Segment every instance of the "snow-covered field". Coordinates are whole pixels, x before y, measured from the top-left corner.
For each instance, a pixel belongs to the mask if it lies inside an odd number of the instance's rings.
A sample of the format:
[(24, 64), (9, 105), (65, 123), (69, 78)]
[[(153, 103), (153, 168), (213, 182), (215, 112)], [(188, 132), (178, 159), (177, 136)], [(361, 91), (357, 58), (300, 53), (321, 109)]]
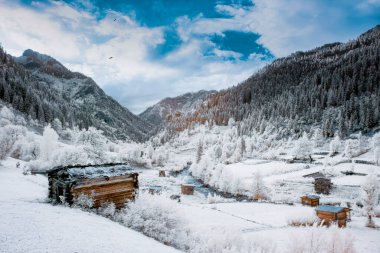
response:
[[(174, 252), (177, 251), (108, 219), (73, 208), (61, 206), (53, 206), (46, 203), (47, 189), (47, 178), (40, 175), (23, 175), (22, 170), (16, 167), (17, 160), (10, 158), (2, 162), (0, 169), (0, 215), (1, 219), (0, 228), (0, 245), (1, 252), (143, 252)], [(239, 233), (241, 238), (248, 240), (260, 239), (266, 241), (272, 241), (275, 237), (276, 252), (289, 252), (285, 250), (291, 243), (293, 238), (301, 236), (308, 232), (306, 228), (297, 228), (288, 226), (288, 220), (295, 216), (306, 216), (314, 212), (313, 208), (299, 205), (287, 205), (251, 202), (239, 202), (220, 197), (217, 202), (209, 204), (208, 198), (201, 192), (196, 192), (194, 196), (182, 196), (181, 201), (178, 205), (182, 217), (186, 220), (198, 231), (206, 231), (210, 229), (225, 229)], [(380, 252), (379, 230), (364, 228), (366, 217), (353, 217), (353, 221), (348, 223), (348, 227), (344, 230), (352, 235), (356, 252)], [(180, 184), (187, 180), (189, 175), (159, 178), (157, 170), (143, 168), (140, 172), (140, 183), (142, 188), (154, 185), (160, 187), (165, 195), (179, 194)], [(277, 167), (278, 162), (256, 163), (252, 161), (246, 161), (245, 166), (258, 166), (261, 170), (265, 164), (269, 164), (268, 177), (278, 174), (278, 170), (272, 169)], [(292, 165), (290, 171), (298, 174), (297, 165)], [(380, 219), (376, 219), (376, 223), (380, 224)], [(287, 171), (283, 170), (288, 177)]]
[[(366, 227), (368, 210), (368, 199), (363, 199), (363, 186), (367, 184), (367, 178), (373, 178), (372, 185), (378, 185), (380, 176), (379, 157), (380, 134), (369, 137), (355, 136), (355, 148), (350, 146), (353, 142), (336, 138), (332, 140), (319, 137), (309, 138), (306, 133), (300, 139), (278, 140), (270, 133), (254, 133), (250, 136), (239, 136), (236, 126), (210, 128), (202, 126), (183, 132), (166, 143), (159, 134), (147, 143), (135, 143), (109, 140), (98, 130), (61, 129), (58, 134), (52, 127), (46, 126), (42, 136), (26, 127), (18, 125), (11, 112), (2, 108), (0, 116), (4, 118), (0, 123), (0, 153), (1, 157), (0, 176), (0, 252), (179, 252), (163, 243), (192, 253), (315, 252), (332, 252), (331, 247), (342, 253), (363, 252), (380, 252), (380, 229)], [(40, 175), (30, 175), (30, 171), (44, 170), (58, 165), (118, 162), (128, 161), (138, 165), (140, 196), (125, 209), (108, 219), (96, 214), (100, 210), (91, 212), (62, 205), (54, 206), (47, 202), (47, 177)], [(304, 176), (317, 172), (332, 180), (333, 186), (330, 195), (321, 195), (321, 204), (333, 203), (352, 207), (352, 219), (345, 229), (318, 227), (295, 227), (290, 225), (298, 222), (310, 224), (316, 220), (314, 208), (300, 205), (300, 196), (314, 193), (313, 178)], [(194, 196), (181, 196), (180, 187), (183, 183), (196, 185)], [(160, 195), (143, 194), (143, 190), (150, 188), (160, 191)], [(166, 170), (167, 177), (158, 177), (158, 170)], [(172, 195), (180, 195), (180, 202), (171, 199)], [(380, 218), (374, 218), (375, 225), (380, 226)], [(346, 175), (342, 173), (348, 171), (355, 175)], [(372, 204), (379, 201), (372, 197)], [(252, 198), (260, 201), (252, 202)]]
[(47, 195), (47, 178), (40, 175), (30, 175), (24, 176), (21, 169), (16, 168), (16, 160), (9, 159), (1, 162), (0, 173), (0, 252), (9, 253), (34, 252), (38, 253), (43, 252), (114, 252), (148, 253), (155, 252), (178, 252), (178, 251), (119, 224), (95, 214), (84, 212), (78, 209), (61, 206), (54, 206), (45, 202)]

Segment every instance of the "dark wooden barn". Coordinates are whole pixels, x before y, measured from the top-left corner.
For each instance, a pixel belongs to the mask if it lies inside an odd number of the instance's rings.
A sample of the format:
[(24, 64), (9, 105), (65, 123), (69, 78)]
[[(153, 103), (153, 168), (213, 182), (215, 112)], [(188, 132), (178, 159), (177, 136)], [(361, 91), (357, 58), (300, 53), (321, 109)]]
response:
[(133, 173), (130, 166), (123, 164), (104, 164), (106, 165), (83, 166), (76, 166), (58, 167), (48, 171), (49, 189), (49, 198), (57, 202), (65, 202), (71, 205), (75, 202), (77, 198), (83, 194), (93, 199), (93, 207), (95, 208), (99, 207), (103, 204), (113, 202), (117, 208), (123, 208), (126, 202), (134, 200), (138, 190), (138, 173)]
[(166, 174), (165, 170), (159, 170), (159, 177), (165, 177), (166, 175)]
[(321, 205), (323, 206), (319, 206), (315, 209), (316, 211), (316, 215), (328, 225), (329, 225), (333, 222), (337, 222), (338, 226), (340, 227), (344, 227), (346, 226), (346, 222), (350, 219), (350, 213), (351, 209), (344, 207), (325, 205)]
[(319, 205), (319, 201), (320, 197), (316, 195), (306, 195), (301, 197), (301, 201), (302, 205), (317, 206)]
[(323, 177), (317, 177), (319, 178), (315, 178), (314, 185), (315, 192), (318, 194), (330, 194), (331, 188), (332, 188), (332, 184), (331, 179), (330, 179)]

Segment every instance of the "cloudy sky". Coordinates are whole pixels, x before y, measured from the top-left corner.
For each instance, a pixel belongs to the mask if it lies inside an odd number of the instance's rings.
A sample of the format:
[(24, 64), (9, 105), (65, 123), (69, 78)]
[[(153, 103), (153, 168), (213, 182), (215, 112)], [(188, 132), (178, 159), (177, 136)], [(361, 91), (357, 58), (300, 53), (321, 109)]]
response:
[(85, 0), (67, 1), (47, 0), (43, 1), (21, 0), (0, 0), (0, 43), (11, 55), (20, 56), (24, 50), (29, 48), (54, 57), (72, 70), (81, 72), (93, 78), (106, 92), (135, 113), (140, 113), (147, 107), (164, 98), (202, 89), (222, 89), (239, 83), (263, 66), (278, 58), (300, 50), (307, 50), (326, 43), (351, 40), (380, 22), (380, 0), (216, 0)]

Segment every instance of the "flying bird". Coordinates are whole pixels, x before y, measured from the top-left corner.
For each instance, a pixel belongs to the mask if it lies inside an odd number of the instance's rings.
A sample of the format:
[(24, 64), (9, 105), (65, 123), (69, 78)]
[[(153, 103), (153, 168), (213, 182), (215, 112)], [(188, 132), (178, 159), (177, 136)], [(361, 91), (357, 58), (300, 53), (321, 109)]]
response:
[(116, 17), (113, 21), (117, 21)]
[(115, 57), (110, 56), (112, 57), (109, 57), (109, 59), (113, 59)]

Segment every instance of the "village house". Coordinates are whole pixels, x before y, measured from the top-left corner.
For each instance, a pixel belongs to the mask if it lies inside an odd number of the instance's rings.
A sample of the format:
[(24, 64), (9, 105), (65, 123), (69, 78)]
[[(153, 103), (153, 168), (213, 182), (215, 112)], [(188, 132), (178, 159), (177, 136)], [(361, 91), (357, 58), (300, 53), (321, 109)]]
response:
[(320, 197), (316, 195), (306, 195), (301, 197), (301, 201), (302, 205), (317, 206), (319, 205), (319, 201)]
[(318, 178), (314, 178), (314, 189), (317, 194), (330, 194), (331, 188), (332, 188), (332, 184), (331, 179), (330, 179), (323, 177), (316, 177)]
[(79, 197), (84, 195), (93, 200), (93, 206), (91, 207), (97, 208), (106, 203), (114, 203), (117, 208), (123, 208), (126, 202), (134, 200), (138, 190), (138, 173), (133, 173), (130, 166), (123, 164), (107, 164), (103, 165), (77, 166), (58, 167), (48, 171), (49, 191), (49, 198), (57, 202), (64, 202), (72, 205)]
[(346, 207), (335, 206), (325, 205), (321, 205), (316, 208), (316, 215), (322, 220), (323, 220), (326, 225), (330, 225), (333, 221), (337, 223), (339, 227), (346, 227), (346, 224), (347, 220), (350, 220), (350, 213), (351, 209)]

